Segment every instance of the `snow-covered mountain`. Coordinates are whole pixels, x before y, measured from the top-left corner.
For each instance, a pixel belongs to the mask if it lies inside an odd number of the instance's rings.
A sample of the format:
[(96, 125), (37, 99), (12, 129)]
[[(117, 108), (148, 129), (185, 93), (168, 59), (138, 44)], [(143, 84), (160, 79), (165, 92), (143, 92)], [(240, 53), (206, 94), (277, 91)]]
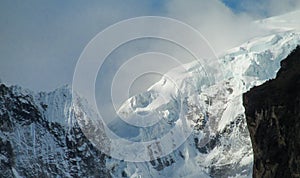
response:
[[(145, 163), (135, 164), (138, 170), (142, 170), (142, 175), (152, 176), (179, 177), (188, 177), (199, 176), (201, 171), (205, 175), (209, 175), (215, 177), (242, 176), (251, 177), (252, 163), (252, 152), (250, 139), (245, 120), (244, 109), (242, 105), (242, 93), (246, 92), (252, 87), (261, 84), (267, 80), (275, 77), (280, 65), (280, 61), (286, 57), (300, 42), (300, 33), (288, 32), (282, 32), (251, 40), (237, 48), (231, 50), (225, 55), (220, 58), (224, 66), (225, 80), (199, 92), (199, 88), (188, 88), (184, 83), (196, 79), (201, 87), (201, 80), (197, 74), (192, 72), (199, 67), (191, 64), (188, 70), (191, 74), (184, 74), (174, 71), (170, 71), (174, 75), (179, 74), (180, 78), (173, 77), (181, 87), (177, 92), (175, 86), (172, 86), (172, 81), (168, 80), (169, 77), (164, 77), (157, 83), (143, 93), (133, 97), (124, 103), (119, 112), (127, 120), (135, 119), (139, 112), (157, 113), (165, 123), (156, 125), (152, 130), (146, 129), (140, 129), (140, 133), (139, 137), (141, 141), (145, 136), (158, 134), (159, 128), (170, 129), (178, 118), (179, 109), (177, 103), (181, 102), (186, 109), (184, 115), (185, 117), (190, 118), (195, 130), (192, 135), (180, 148), (169, 155), (174, 161), (173, 165), (166, 166), (158, 172), (154, 171), (149, 171), (150, 164)], [(164, 97), (164, 102), (157, 102), (163, 98), (157, 97), (156, 93), (167, 93), (171, 95), (167, 101)], [(185, 98), (180, 97), (179, 94), (184, 92), (188, 93)], [(153, 165), (159, 165), (159, 161), (154, 161)], [(130, 163), (126, 165), (131, 169)], [(184, 102), (179, 100), (184, 98)], [(203, 108), (208, 108), (208, 110), (203, 110)], [(121, 129), (121, 126), (115, 129)]]
[[(0, 177), (79, 177), (87, 175), (96, 177), (100, 175), (107, 177), (111, 176), (105, 164), (106, 156), (92, 146), (81, 131), (76, 118), (84, 118), (85, 112), (77, 108), (72, 105), (71, 93), (70, 88), (66, 86), (49, 93), (41, 93), (35, 94), (32, 92), (16, 86), (8, 87), (2, 84), (0, 85), (0, 114), (1, 118), (0, 133), (0, 158), (1, 162), (0, 167)], [(75, 116), (81, 113), (81, 117)], [(99, 132), (99, 136), (104, 134)]]
[[(253, 160), (251, 143), (245, 119), (244, 110), (242, 103), (242, 94), (254, 86), (259, 85), (275, 76), (280, 66), (280, 61), (286, 57), (300, 42), (300, 33), (291, 25), (280, 30), (272, 24), (289, 19), (298, 17), (294, 15), (285, 15), (281, 17), (271, 18), (257, 23), (267, 24), (268, 28), (272, 29), (269, 35), (258, 37), (249, 41), (219, 57), (220, 62), (223, 67), (224, 79), (211, 86), (206, 87), (207, 78), (199, 71), (200, 65), (196, 63), (187, 64), (184, 71), (177, 68), (169, 72), (158, 82), (152, 86), (146, 91), (129, 99), (122, 106), (118, 112), (124, 120), (133, 121), (136, 115), (145, 114), (154, 114), (160, 118), (160, 122), (150, 128), (140, 128), (134, 139), (140, 141), (151, 139), (157, 137), (180, 124), (179, 118), (186, 118), (189, 124), (193, 126), (193, 132), (181, 146), (176, 139), (168, 144), (179, 146), (174, 152), (147, 162), (129, 162), (118, 160), (104, 154), (93, 146), (82, 132), (80, 126), (84, 125), (93, 130), (89, 117), (97, 117), (83, 98), (73, 101), (71, 88), (66, 86), (49, 93), (34, 93), (16, 86), (7, 87), (3, 83), (0, 88), (0, 177), (35, 177), (39, 176), (58, 177), (154, 177), (251, 177)], [(95, 130), (98, 140), (109, 149), (110, 143), (103, 128)], [(116, 132), (122, 130), (123, 125), (118, 123), (112, 123)], [(157, 151), (153, 148), (149, 148), (149, 153)], [(188, 85), (192, 82), (197, 85)], [(177, 135), (172, 135), (175, 139)]]

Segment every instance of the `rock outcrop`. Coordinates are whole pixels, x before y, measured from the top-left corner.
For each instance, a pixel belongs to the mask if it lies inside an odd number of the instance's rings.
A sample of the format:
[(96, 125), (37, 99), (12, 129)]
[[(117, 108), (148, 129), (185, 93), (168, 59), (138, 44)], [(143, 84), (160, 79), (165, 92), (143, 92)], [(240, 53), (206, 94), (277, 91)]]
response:
[(251, 138), (254, 154), (253, 177), (300, 177), (300, 47), (298, 46), (286, 59), (281, 62), (281, 68), (278, 72), (276, 78), (267, 82), (260, 86), (253, 88), (243, 96), (246, 118)]

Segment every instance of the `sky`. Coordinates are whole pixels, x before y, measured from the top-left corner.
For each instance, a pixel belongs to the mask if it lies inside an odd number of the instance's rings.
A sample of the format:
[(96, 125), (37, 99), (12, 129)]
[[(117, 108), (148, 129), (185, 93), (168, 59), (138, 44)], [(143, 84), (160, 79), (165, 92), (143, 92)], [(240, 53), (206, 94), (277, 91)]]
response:
[[(261, 33), (260, 29), (258, 29), (250, 24), (253, 20), (273, 16), (292, 11), (298, 8), (300, 4), (299, 0), (222, 0), (203, 0), (195, 1), (191, 0), (187, 1), (174, 0), (166, 1), (156, 0), (150, 1), (128, 0), (103, 0), (99, 1), (69, 0), (64, 1), (56, 0), (49, 1), (43, 0), (30, 0), (26, 1), (18, 0), (2, 0), (0, 3), (0, 79), (5, 83), (9, 85), (16, 84), (35, 91), (50, 91), (63, 85), (67, 84), (71, 84), (76, 63), (84, 48), (93, 37), (107, 27), (117, 22), (130, 18), (141, 16), (162, 16), (174, 18), (182, 21), (191, 25), (201, 32), (207, 39), (218, 54), (223, 52)], [(138, 47), (134, 46), (132, 47), (123, 49), (123, 51), (133, 50)], [(110, 73), (109, 68), (105, 72)], [(148, 47), (145, 43), (139, 45), (141, 46), (146, 45)]]
[(245, 13), (249, 14), (254, 17), (257, 18), (267, 17), (274, 16), (286, 13), (292, 11), (296, 10), (299, 8), (300, 2), (299, 0), (222, 0), (222, 2), (232, 9), (233, 12), (238, 13)]

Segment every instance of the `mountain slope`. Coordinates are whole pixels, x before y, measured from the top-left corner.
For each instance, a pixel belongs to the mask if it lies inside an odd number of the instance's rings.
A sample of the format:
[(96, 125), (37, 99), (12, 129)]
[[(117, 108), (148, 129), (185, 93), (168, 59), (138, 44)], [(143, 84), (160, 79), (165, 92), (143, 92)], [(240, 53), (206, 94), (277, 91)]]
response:
[(78, 177), (86, 175), (95, 176), (101, 176), (109, 177), (110, 175), (106, 167), (105, 160), (106, 156), (92, 146), (80, 130), (80, 126), (75, 122), (67, 127), (68, 120), (74, 119), (76, 122), (75, 113), (71, 104), (71, 93), (68, 88), (62, 88), (50, 93), (40, 93), (37, 95), (27, 90), (22, 89), (19, 87), (7, 87), (1, 83), (0, 88), (0, 144), (0, 177), (16, 177), (20, 176), (29, 177), (54, 177), (58, 176), (69, 177)]

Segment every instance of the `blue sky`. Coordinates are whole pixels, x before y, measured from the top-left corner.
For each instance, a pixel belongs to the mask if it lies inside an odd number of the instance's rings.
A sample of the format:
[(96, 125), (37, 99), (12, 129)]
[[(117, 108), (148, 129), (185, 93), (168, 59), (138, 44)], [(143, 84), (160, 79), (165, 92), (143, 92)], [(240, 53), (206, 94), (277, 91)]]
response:
[[(47, 1), (43, 0), (31, 0), (27, 1), (17, 0), (2, 0), (0, 4), (0, 77), (6, 84), (17, 84), (36, 91), (44, 90), (49, 91), (65, 84), (71, 83), (74, 70), (77, 60), (86, 44), (98, 33), (105, 28), (121, 20), (139, 16), (150, 15), (158, 15), (171, 17), (181, 20), (194, 26), (200, 30), (210, 40), (212, 44), (217, 50), (229, 48), (240, 43), (247, 38), (256, 34), (246, 34), (244, 24), (254, 19), (277, 14), (294, 10), (296, 4), (300, 0), (287, 0), (283, 6), (282, 1), (276, 0), (257, 0), (253, 1), (247, 0), (240, 1), (236, 0), (230, 0), (216, 1), (218, 0), (182, 1), (175, 0), (167, 1), (161, 1), (159, 0), (149, 1), (127, 0), (129, 1), (117, 0), (87, 1), (81, 0), (77, 1), (69, 0), (64, 1), (56, 0)], [(222, 34), (219, 33), (219, 29), (222, 29)]]
[(298, 0), (222, 0), (222, 2), (232, 9), (235, 13), (246, 13), (257, 18), (269, 17), (272, 16), (285, 13), (296, 9), (299, 7), (300, 1)]
[(240, 1), (236, 0), (222, 0), (223, 3), (229, 7), (234, 11), (239, 12), (241, 12), (241, 9), (239, 7)]

